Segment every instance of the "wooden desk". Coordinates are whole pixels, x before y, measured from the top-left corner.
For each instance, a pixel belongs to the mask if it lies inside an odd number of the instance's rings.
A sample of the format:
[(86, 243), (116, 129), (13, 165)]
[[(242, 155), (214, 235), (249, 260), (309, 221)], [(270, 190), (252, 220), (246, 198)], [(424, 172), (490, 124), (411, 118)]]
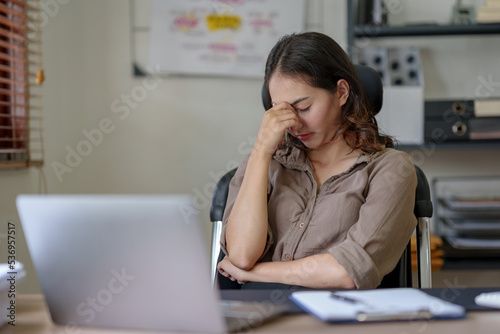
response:
[[(330, 324), (324, 323), (311, 316), (305, 314), (287, 315), (263, 325), (250, 332), (256, 333), (330, 333), (334, 332), (345, 334), (353, 333), (386, 334), (418, 334), (445, 333), (460, 334), (499, 333), (500, 323), (500, 311), (483, 311), (481, 312), (469, 312), (467, 319), (451, 320), (382, 323), (372, 324)], [(140, 333), (144, 334), (153, 333), (150, 331), (131, 331), (109, 330), (90, 328), (66, 328), (62, 326), (56, 326), (52, 323), (44, 300), (42, 295), (22, 295), (17, 298), (16, 326), (4, 325), (0, 330), (0, 334), (16, 333), (31, 334), (108, 334), (118, 333), (135, 334)]]

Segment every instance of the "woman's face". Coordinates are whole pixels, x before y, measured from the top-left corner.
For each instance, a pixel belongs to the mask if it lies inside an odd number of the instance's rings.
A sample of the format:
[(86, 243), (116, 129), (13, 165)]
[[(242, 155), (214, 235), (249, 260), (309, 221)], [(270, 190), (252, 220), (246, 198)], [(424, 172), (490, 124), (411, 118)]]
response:
[(269, 82), (269, 91), (273, 105), (283, 102), (290, 104), (295, 109), (302, 127), (292, 127), (288, 129), (289, 133), (300, 140), (310, 149), (316, 149), (326, 144), (331, 143), (342, 120), (341, 110), (341, 106), (345, 104), (349, 94), (349, 87), (347, 81), (342, 78), (337, 84), (337, 91), (332, 93), (324, 89), (313, 87), (303, 80), (275, 73), (271, 78)]

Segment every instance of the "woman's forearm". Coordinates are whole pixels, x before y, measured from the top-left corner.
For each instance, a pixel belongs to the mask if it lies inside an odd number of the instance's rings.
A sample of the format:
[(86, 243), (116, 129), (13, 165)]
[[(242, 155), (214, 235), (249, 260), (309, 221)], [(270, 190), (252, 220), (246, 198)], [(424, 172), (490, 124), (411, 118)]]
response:
[(231, 262), (239, 268), (247, 270), (253, 267), (262, 254), (265, 248), (267, 238), (268, 222), (267, 199), (268, 173), (271, 156), (254, 148), (249, 159), (243, 181), (235, 202), (229, 217), (226, 229), (226, 248)]
[(287, 128), (294, 127), (301, 127), (296, 110), (287, 102), (276, 103), (264, 114), (254, 147), (248, 161), (244, 177), (226, 226), (226, 248), (230, 261), (239, 268), (247, 270), (253, 267), (262, 254), (266, 245), (268, 226), (267, 193), (269, 168), (271, 159), (278, 146), (283, 140)]
[(356, 285), (350, 276), (331, 254), (327, 253), (310, 256), (297, 260), (285, 262), (281, 261), (257, 263), (252, 269), (246, 272), (239, 272), (244, 277), (236, 277), (236, 279), (243, 281), (272, 282), (309, 287), (311, 288), (328, 289), (340, 288), (345, 289), (355, 289)]

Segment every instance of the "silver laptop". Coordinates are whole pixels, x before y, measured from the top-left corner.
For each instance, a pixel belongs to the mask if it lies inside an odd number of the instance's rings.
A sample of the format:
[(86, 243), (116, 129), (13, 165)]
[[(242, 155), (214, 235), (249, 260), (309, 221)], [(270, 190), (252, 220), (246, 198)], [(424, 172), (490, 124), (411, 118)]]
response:
[[(20, 195), (17, 199), (17, 205), (22, 225), (35, 269), (54, 322), (61, 325), (215, 333), (233, 332), (261, 324), (264, 320), (283, 313), (283, 307), (255, 305), (254, 309), (248, 310), (248, 303), (220, 303), (219, 292), (211, 287), (208, 250), (198, 213), (189, 196), (177, 195)], [(229, 313), (225, 318), (223, 308)]]

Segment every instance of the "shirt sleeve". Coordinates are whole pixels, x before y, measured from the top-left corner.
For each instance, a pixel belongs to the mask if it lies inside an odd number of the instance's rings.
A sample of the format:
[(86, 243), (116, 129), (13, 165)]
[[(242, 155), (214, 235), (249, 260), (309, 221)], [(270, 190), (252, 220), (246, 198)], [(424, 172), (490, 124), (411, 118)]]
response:
[(376, 288), (381, 282), (383, 277), (394, 269), (410, 239), (415, 229), (417, 222), (413, 212), (414, 208), (417, 179), (414, 164), (406, 153), (398, 151), (393, 151), (385, 157), (383, 153), (371, 172), (365, 202), (361, 207), (358, 220), (348, 231), (346, 240), (330, 249), (330, 252), (349, 274), (359, 289), (365, 289)]
[[(234, 205), (237, 196), (243, 181), (244, 176), (246, 169), (248, 163), (249, 155), (243, 159), (230, 182), (227, 200), (223, 217), (221, 234), (220, 241), (221, 250), (223, 251), (225, 255), (229, 255), (226, 248), (226, 230), (228, 219)], [(274, 241), (273, 233), (268, 223), (268, 228), (266, 244), (264, 251), (259, 260), (267, 253)], [(268, 185), (268, 197), (269, 199), (270, 188)]]

